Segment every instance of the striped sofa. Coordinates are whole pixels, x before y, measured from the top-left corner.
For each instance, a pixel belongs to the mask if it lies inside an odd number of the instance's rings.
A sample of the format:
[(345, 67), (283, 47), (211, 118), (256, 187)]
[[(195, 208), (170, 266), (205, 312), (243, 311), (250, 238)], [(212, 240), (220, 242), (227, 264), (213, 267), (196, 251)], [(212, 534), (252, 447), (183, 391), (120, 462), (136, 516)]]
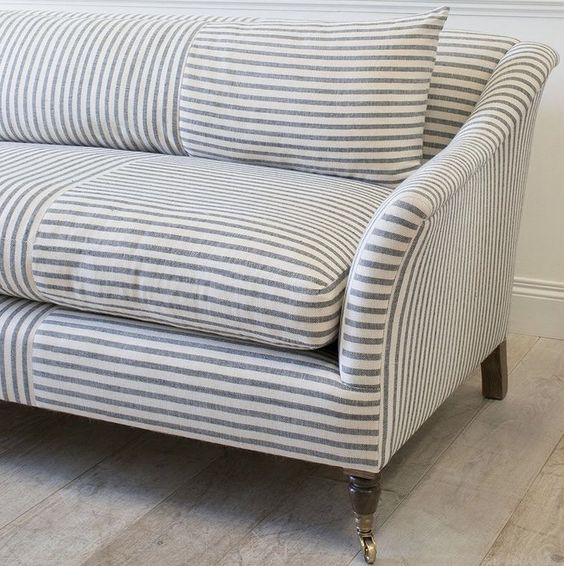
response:
[[(322, 114), (307, 90), (310, 72), (289, 76), (283, 53), (268, 54), (289, 37), (284, 23), (238, 18), (0, 12), (0, 399), (343, 468), (348, 475), (358, 534), (367, 562), (375, 559), (371, 520), (378, 501), (380, 470), (477, 364), (483, 361), (484, 395), (501, 399), (506, 392), (505, 341), (517, 236), (535, 116), (545, 81), (558, 58), (547, 46), (475, 33), (443, 31), (433, 53), (429, 86), (421, 90), (414, 79), (403, 85), (397, 100), (415, 113), (424, 93), (422, 120), (394, 135), (411, 140), (419, 127), (420, 145), (399, 166), (393, 139), (378, 142), (356, 132), (347, 138), (304, 135), (293, 154), (287, 131), (317, 126)], [(271, 90), (281, 81), (296, 83), (312, 110), (295, 109), (293, 96), (270, 103)], [(309, 39), (337, 30), (345, 37), (353, 29), (324, 24), (313, 29), (303, 24)], [(252, 81), (267, 68), (269, 85), (243, 82)], [(368, 139), (371, 158), (359, 159), (356, 142), (365, 154)], [(341, 114), (333, 118), (332, 127), (342, 129)], [(381, 143), (385, 159), (371, 145)], [(327, 163), (347, 163), (345, 170)]]

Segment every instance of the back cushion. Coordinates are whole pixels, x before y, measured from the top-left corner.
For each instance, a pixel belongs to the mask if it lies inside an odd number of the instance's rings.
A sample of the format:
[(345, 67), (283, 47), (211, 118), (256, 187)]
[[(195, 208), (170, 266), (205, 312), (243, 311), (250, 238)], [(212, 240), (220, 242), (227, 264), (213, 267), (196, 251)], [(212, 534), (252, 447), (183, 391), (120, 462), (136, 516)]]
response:
[(424, 144), (424, 159), (430, 159), (446, 147), (470, 115), (495, 68), (505, 53), (518, 41), (511, 38), (467, 32), (446, 31), (441, 33), (431, 84), (425, 125)]
[(184, 153), (178, 132), (178, 100), (180, 82), (191, 38), (207, 18), (133, 15), (101, 15), (28, 12), (0, 12), (0, 140), (13, 141), (98, 146), (176, 154)]
[(189, 155), (242, 161), (363, 179), (388, 184), (398, 183), (420, 166), (422, 160), (423, 130), (430, 83), (439, 35), (449, 11), (444, 8), (418, 16), (380, 22), (354, 23), (319, 23), (268, 21), (241, 23), (207, 23), (198, 30), (190, 50), (181, 93), (180, 126), (183, 145)]
[[(248, 18), (197, 16), (164, 16), (0, 11), (0, 140), (96, 146), (174, 154), (191, 153), (208, 157), (244, 160), (397, 183), (420, 164), (421, 111), (427, 100), (425, 90), (427, 76), (434, 63), (435, 40), (447, 14), (444, 9), (426, 15), (387, 22), (359, 24), (318, 24), (264, 21)], [(446, 145), (471, 112), (484, 85), (501, 56), (516, 41), (477, 34), (446, 32), (442, 34), (432, 80), (425, 129), (425, 158), (431, 157)], [(201, 29), (188, 57), (192, 41)]]

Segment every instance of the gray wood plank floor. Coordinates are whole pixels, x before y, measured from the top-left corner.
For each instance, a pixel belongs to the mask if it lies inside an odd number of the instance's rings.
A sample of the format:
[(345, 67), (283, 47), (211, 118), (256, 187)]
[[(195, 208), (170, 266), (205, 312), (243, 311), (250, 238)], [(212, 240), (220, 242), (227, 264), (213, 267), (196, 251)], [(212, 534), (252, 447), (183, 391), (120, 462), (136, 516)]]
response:
[[(122, 566), (292, 565), (357, 566), (363, 565), (354, 536), (345, 483), (340, 471), (327, 467), (242, 451), (0, 402), (0, 566)], [(479, 371), (474, 372), (393, 459), (383, 473), (383, 497), (377, 515), (379, 554), (378, 565), (488, 566), (541, 566), (564, 563), (564, 341), (512, 335), (509, 339), (510, 393), (504, 402), (487, 401), (481, 397)]]

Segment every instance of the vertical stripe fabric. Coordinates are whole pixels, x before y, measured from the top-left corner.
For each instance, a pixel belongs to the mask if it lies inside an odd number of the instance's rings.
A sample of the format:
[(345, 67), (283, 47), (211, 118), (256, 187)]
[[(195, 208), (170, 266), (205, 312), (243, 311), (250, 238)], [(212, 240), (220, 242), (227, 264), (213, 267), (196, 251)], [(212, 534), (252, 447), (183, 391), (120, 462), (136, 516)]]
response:
[(380, 22), (344, 23), (270, 22), (205, 24), (198, 31), (191, 46), (181, 90), (180, 127), (183, 145), (189, 155), (256, 163), (392, 184), (404, 179), (421, 164), (423, 129), (429, 89), (439, 35), (448, 14), (446, 7), (422, 15)]
[(178, 100), (180, 80), (192, 36), (208, 17), (193, 17), (68, 13), (22, 12), (1, 11), (0, 16), (0, 139), (10, 141), (96, 146), (174, 154), (184, 153), (178, 135)]
[(30, 405), (35, 405), (32, 383), (32, 350), (35, 333), (44, 318), (53, 307), (49, 305), (8, 297), (0, 296), (0, 399)]
[(342, 379), (352, 385), (380, 384), (382, 394), (380, 467), (384, 465), (394, 453), (432, 413), (463, 379), (504, 337), (507, 326), (517, 236), (537, 105), (547, 76), (558, 60), (552, 49), (537, 44), (517, 43), (503, 58), (490, 79), (473, 114), (449, 146), (396, 190), (377, 212), (360, 245), (351, 269), (341, 326), (340, 367)]
[[(352, 390), (341, 383), (335, 351), (295, 352), (186, 332), (158, 325), (81, 312), (0, 296), (0, 357), (3, 385), (9, 392), (8, 399), (45, 408), (258, 451), (368, 471), (376, 466), (378, 435), (375, 425), (380, 402), (377, 388)], [(15, 396), (10, 392), (22, 386), (33, 393), (29, 397)]]

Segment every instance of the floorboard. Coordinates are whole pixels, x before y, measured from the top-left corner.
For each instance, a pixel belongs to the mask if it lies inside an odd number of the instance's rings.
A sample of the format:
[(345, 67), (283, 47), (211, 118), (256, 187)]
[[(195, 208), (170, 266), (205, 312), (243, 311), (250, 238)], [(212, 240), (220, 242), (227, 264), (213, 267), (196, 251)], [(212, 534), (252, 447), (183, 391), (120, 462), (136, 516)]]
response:
[(537, 342), (523, 361), (511, 374), (509, 394), (503, 402), (490, 401), (441, 457), (379, 531), (381, 564), (447, 565), (458, 564), (478, 565), (552, 451), (564, 432), (564, 386), (559, 376), (564, 366), (564, 348), (562, 342), (544, 339)]
[(308, 465), (301, 462), (238, 450), (226, 450), (225, 456), (188, 482), (144, 516), (122, 531), (111, 544), (95, 553), (85, 564), (94, 565), (118, 566), (148, 564), (173, 566), (218, 564), (225, 554), (231, 555), (257, 523), (285, 501), (295, 501), (298, 487), (305, 477), (304, 470)]
[[(121, 449), (142, 432), (117, 426), (80, 419), (64, 415), (58, 415), (53, 419), (42, 420), (34, 423), (38, 426), (33, 430), (30, 421), (25, 422), (25, 432), (19, 431), (17, 443), (0, 454), (0, 531), (23, 514), (44, 501), (109, 455)], [(0, 564), (4, 564), (2, 547), (0, 542)], [(41, 415), (44, 411), (36, 411)]]
[(496, 541), (482, 564), (486, 566), (517, 566), (526, 564), (544, 566), (560, 564), (564, 563), (564, 437), (539, 474)]
[[(326, 565), (347, 564), (358, 552), (356, 540), (351, 536), (352, 524), (350, 513), (343, 513), (343, 509), (348, 510), (349, 504), (345, 487), (324, 482), (320, 483), (314, 478), (297, 490), (294, 498), (281, 508), (277, 509), (249, 534), (245, 543), (229, 557), (225, 559), (225, 565), (230, 563), (251, 566), (267, 564), (293, 565), (298, 566), (318, 563)], [(477, 369), (438, 410), (393, 458), (384, 471), (382, 486), (383, 490), (376, 518), (376, 526), (381, 526), (413, 489), (447, 448), (488, 402), (482, 398), (480, 373)], [(510, 336), (508, 340), (508, 367), (510, 372), (518, 366), (537, 341), (537, 337), (523, 336)], [(346, 480), (340, 470), (324, 467), (316, 475), (342, 483)], [(275, 525), (295, 520), (302, 513), (308, 513), (318, 519), (301, 520), (294, 529), (277, 529)], [(336, 507), (329, 510), (322, 506), (324, 498), (339, 502)], [(353, 554), (346, 559), (352, 544)]]
[[(135, 440), (114, 454), (110, 455), (0, 530), (0, 564), (17, 564), (49, 566), (71, 566), (80, 564), (99, 548), (108, 545), (116, 534), (148, 512), (181, 485), (208, 465), (222, 453), (222, 448), (174, 437), (144, 432)], [(102, 437), (112, 437), (117, 432), (101, 429)], [(76, 455), (71, 445), (68, 459), (72, 460)], [(59, 467), (60, 458), (56, 458), (50, 468)], [(122, 431), (130, 433), (135, 430), (117, 426)]]

